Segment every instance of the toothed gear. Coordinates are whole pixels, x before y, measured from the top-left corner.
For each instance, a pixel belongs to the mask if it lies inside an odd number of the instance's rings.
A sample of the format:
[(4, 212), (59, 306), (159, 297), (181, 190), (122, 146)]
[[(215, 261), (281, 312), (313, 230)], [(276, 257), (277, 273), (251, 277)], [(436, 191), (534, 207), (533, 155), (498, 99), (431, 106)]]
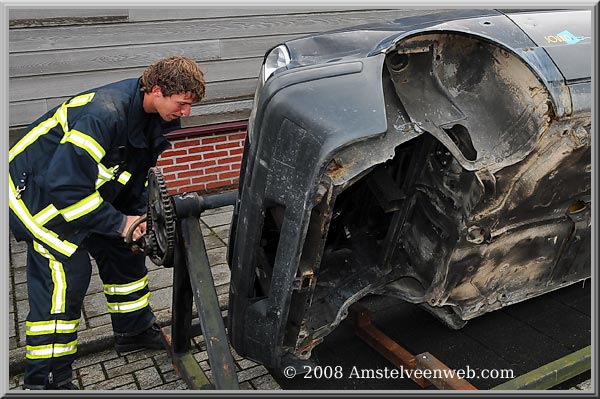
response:
[(169, 196), (167, 190), (162, 174), (158, 168), (152, 166), (148, 173), (148, 200), (147, 207), (148, 211), (146, 239), (146, 255), (157, 265), (163, 265), (166, 267), (172, 267), (175, 239), (175, 214), (172, 200)]

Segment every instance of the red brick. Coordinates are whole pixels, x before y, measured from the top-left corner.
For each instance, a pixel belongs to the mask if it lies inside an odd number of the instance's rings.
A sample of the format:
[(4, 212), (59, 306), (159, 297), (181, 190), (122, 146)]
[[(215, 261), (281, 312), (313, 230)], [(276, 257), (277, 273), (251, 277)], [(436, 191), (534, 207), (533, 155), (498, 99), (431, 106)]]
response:
[(220, 166), (208, 168), (207, 168), (203, 171), (207, 174), (217, 173), (220, 172), (229, 171), (229, 167), (225, 165), (224, 166)]
[(209, 159), (221, 157), (226, 156), (228, 155), (227, 151), (217, 151), (219, 152), (214, 152), (202, 154), (204, 159)]
[(157, 161), (156, 166), (160, 167), (165, 166), (172, 165), (174, 162), (175, 161), (171, 158), (159, 158)]
[(194, 153), (211, 152), (215, 150), (215, 147), (212, 145), (208, 146), (206, 146), (192, 147), (188, 148), (188, 152), (191, 154)]
[(225, 172), (227, 173), (223, 173), (219, 174), (219, 178), (220, 180), (232, 178), (237, 177), (239, 177), (239, 173), (237, 172)]
[(214, 160), (208, 160), (206, 161), (198, 162), (190, 164), (190, 168), (193, 169), (197, 169), (204, 168), (208, 166), (216, 165), (216, 161)]
[(224, 182), (218, 181), (216, 182), (210, 182), (206, 184), (206, 189), (208, 189), (225, 186), (228, 185), (228, 182)]
[(170, 158), (188, 154), (186, 150), (166, 150), (161, 154), (162, 158)]
[(170, 180), (166, 181), (167, 187), (168, 188), (172, 188), (179, 187), (185, 185), (190, 184), (190, 179), (179, 179), (175, 180)]
[(206, 174), (201, 170), (195, 170), (191, 171), (183, 172), (177, 174), (178, 178), (195, 177), (200, 176)]
[(211, 175), (208, 175), (192, 178), (192, 183), (196, 184), (210, 181), (214, 181), (218, 179), (218, 176), (215, 174)]
[(237, 185), (239, 184), (239, 178), (235, 178), (237, 179), (232, 179), (232, 184)]
[(234, 164), (230, 164), (230, 168), (231, 170), (235, 170), (239, 171), (241, 167), (241, 163), (232, 163)]
[(246, 137), (246, 133), (239, 133), (237, 134), (233, 134), (229, 136), (229, 140), (244, 140)]
[(181, 165), (176, 165), (162, 168), (162, 172), (164, 173), (168, 173), (175, 172), (183, 170), (189, 170), (189, 164), (185, 164)]
[(195, 184), (190, 185), (183, 187), (182, 188), (183, 191), (188, 192), (204, 191), (206, 189), (206, 185), (204, 184)]
[(202, 160), (202, 156), (200, 155), (195, 155), (191, 156), (187, 156), (181, 157), (176, 158), (175, 162), (178, 163), (183, 163)]
[(236, 156), (224, 158), (217, 160), (218, 164), (225, 164), (239, 162), (241, 161), (242, 157), (241, 155), (237, 156)]
[(237, 149), (233, 149), (229, 150), (229, 155), (239, 155), (243, 154), (244, 149), (242, 148), (235, 148)]
[(216, 147), (215, 147), (217, 150), (233, 148), (237, 148), (238, 147), (237, 142), (227, 142), (227, 143), (216, 145)]
[(196, 139), (194, 140), (183, 140), (177, 141), (173, 143), (173, 148), (176, 148), (191, 147), (200, 145), (200, 139)]
[(202, 144), (209, 144), (218, 142), (222, 142), (227, 140), (227, 137), (224, 135), (220, 135), (222, 136), (214, 136), (204, 137), (202, 140)]

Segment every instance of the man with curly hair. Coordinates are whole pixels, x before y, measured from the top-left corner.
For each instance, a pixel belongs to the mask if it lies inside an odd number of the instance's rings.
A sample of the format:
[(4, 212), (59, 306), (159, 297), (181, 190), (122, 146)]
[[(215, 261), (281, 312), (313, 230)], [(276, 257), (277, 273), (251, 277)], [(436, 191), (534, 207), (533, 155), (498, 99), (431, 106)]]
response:
[[(132, 252), (123, 239), (134, 222), (146, 212), (146, 175), (168, 143), (163, 134), (180, 126), (179, 118), (190, 114), (191, 105), (203, 99), (205, 91), (204, 75), (194, 60), (175, 56), (163, 59), (145, 69), (141, 77), (117, 82), (76, 95), (48, 112), (30, 125), (9, 152), (9, 213), (10, 227), (16, 239), (27, 243), (27, 281), (30, 311), (26, 323), (26, 367), (24, 379), (24, 389), (78, 389), (72, 382), (72, 365), (77, 349), (77, 332), (80, 321), (82, 304), (89, 284), (92, 270), (89, 255), (95, 259), (103, 285), (114, 334), (116, 351), (120, 353), (145, 348), (163, 348), (162, 334), (149, 304), (148, 278), (144, 255)], [(137, 240), (145, 231), (145, 222), (133, 230), (133, 239)]]

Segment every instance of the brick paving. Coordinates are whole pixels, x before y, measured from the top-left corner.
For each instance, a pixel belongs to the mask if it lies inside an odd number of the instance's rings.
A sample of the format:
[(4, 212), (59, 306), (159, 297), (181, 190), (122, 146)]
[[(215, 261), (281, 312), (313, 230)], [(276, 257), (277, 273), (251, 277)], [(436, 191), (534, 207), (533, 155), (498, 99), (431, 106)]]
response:
[[(94, 264), (92, 278), (84, 301), (79, 332), (78, 356), (74, 363), (74, 383), (84, 390), (188, 390), (187, 386), (174, 370), (169, 356), (164, 350), (144, 350), (118, 355), (114, 350), (111, 325), (100, 278)], [(10, 242), (9, 345), (9, 390), (22, 390), (25, 353), (25, 322), (28, 311), (26, 280), (26, 244), (16, 242), (11, 234)], [(226, 260), (226, 247), (233, 207), (229, 206), (204, 212), (201, 218), (201, 225), (221, 310), (226, 314), (230, 275)], [(150, 303), (161, 325), (171, 325), (172, 269), (158, 266), (147, 260), (149, 273)], [(232, 350), (241, 390), (267, 390), (280, 389), (279, 385), (264, 367), (240, 356)], [(211, 374), (203, 336), (195, 336), (192, 341), (192, 354), (209, 379)]]

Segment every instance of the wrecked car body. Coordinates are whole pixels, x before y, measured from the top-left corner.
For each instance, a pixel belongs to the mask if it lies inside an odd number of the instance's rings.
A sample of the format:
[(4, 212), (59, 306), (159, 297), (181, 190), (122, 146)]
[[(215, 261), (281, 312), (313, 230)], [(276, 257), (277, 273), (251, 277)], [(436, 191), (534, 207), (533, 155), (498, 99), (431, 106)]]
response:
[(525, 11), (461, 10), (397, 20), (386, 24), (324, 34), (286, 42), (266, 55), (250, 121), (229, 246), (231, 277), (228, 317), (228, 335), (237, 353), (276, 369), (310, 358), (312, 350), (347, 316), (349, 306), (369, 294), (389, 295), (422, 306), (451, 328), (460, 329), (469, 319), (588, 278), (591, 260), (591, 13), (587, 11)]

